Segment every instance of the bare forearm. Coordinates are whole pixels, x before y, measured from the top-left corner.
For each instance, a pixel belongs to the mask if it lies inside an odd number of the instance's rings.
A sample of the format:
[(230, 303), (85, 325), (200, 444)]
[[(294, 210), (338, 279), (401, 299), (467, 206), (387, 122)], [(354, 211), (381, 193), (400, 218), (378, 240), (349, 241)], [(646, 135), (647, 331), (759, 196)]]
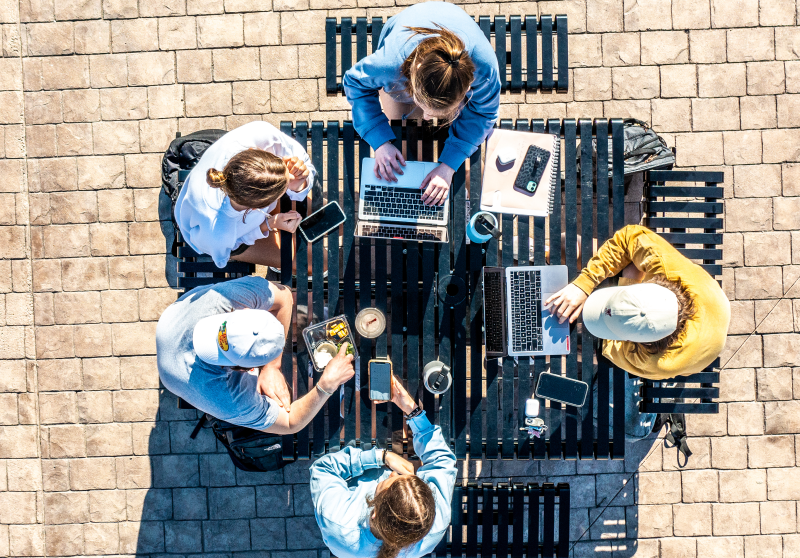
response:
[[(292, 403), (292, 412), (287, 414), (284, 410), (279, 411), (279, 416), (275, 423), (265, 431), (277, 434), (293, 434), (303, 429), (320, 410), (330, 396), (324, 395), (318, 389), (312, 389), (309, 393)], [(333, 397), (337, 397), (334, 393)]]

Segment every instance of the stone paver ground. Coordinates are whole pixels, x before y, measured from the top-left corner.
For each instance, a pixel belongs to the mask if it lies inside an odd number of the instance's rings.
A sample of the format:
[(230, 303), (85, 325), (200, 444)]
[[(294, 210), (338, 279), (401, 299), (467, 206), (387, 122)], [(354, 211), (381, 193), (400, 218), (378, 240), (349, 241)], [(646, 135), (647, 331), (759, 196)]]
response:
[[(193, 415), (177, 411), (173, 397), (159, 390), (153, 331), (160, 312), (177, 296), (158, 209), (160, 155), (177, 131), (233, 127), (254, 120), (347, 119), (347, 102), (324, 94), (324, 16), (390, 16), (406, 0), (0, 0), (0, 409), (0, 556), (49, 556), (159, 554), (311, 558), (324, 553), (309, 505), (307, 463), (293, 465), (276, 474), (253, 476), (235, 472), (208, 432), (190, 442)], [(689, 418), (693, 454), (688, 467), (678, 468), (674, 454), (651, 441), (635, 445), (624, 462), (486, 462), (464, 465), (469, 478), (568, 480), (573, 488), (572, 537), (575, 557), (598, 555), (652, 557), (797, 558), (800, 554), (797, 504), (800, 494), (800, 285), (787, 292), (800, 273), (800, 32), (796, 0), (544, 0), (539, 2), (463, 3), (471, 15), (568, 13), (570, 29), (570, 91), (565, 94), (504, 94), (501, 117), (636, 117), (650, 122), (678, 152), (678, 166), (725, 170), (726, 190), (724, 283), (733, 311), (719, 415)]]

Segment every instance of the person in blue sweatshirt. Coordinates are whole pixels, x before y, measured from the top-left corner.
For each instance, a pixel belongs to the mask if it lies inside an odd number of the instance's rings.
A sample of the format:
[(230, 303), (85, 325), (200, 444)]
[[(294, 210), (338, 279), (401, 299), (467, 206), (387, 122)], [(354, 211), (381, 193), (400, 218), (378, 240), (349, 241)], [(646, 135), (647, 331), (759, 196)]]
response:
[(402, 410), (413, 433), (413, 446), (423, 464), (415, 474), (412, 464), (396, 453), (377, 448), (366, 451), (351, 447), (323, 456), (312, 465), (310, 487), (316, 517), (324, 543), (337, 558), (394, 558), (400, 555), (404, 558), (418, 558), (431, 552), (446, 533), (450, 520), (451, 503), (457, 474), (455, 456), (444, 439), (440, 427), (433, 426), (414, 400), (394, 377), (392, 383), (392, 401)]
[(494, 49), (472, 17), (459, 7), (445, 2), (428, 2), (411, 6), (388, 20), (381, 33), (377, 50), (357, 63), (344, 74), (343, 83), (347, 99), (351, 105), (355, 129), (375, 151), (375, 173), (378, 178), (396, 181), (395, 173), (401, 174), (405, 161), (400, 151), (391, 143), (395, 137), (388, 120), (414, 118), (435, 119), (450, 123), (449, 136), (438, 160), (440, 164), (423, 179), (423, 201), (428, 204), (444, 204), (454, 172), (483, 142), (497, 120), (501, 87), (497, 61)]

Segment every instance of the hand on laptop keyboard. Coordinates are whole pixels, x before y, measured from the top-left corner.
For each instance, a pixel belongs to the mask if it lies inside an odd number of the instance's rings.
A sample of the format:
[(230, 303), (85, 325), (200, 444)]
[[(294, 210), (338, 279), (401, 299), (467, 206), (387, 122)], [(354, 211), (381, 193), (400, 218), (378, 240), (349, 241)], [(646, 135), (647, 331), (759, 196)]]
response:
[(375, 151), (375, 162), (374, 169), (376, 177), (382, 179), (394, 182), (398, 182), (395, 173), (404, 174), (401, 167), (406, 165), (405, 159), (400, 151), (390, 142), (386, 142)]
[(421, 198), (426, 205), (442, 205), (447, 197), (451, 182), (455, 171), (445, 163), (441, 163), (423, 179), (421, 186), (424, 191)]
[(544, 301), (544, 305), (550, 308), (551, 312), (559, 319), (559, 323), (563, 323), (568, 318), (570, 323), (574, 323), (581, 313), (588, 296), (578, 287), (570, 283), (565, 287)]

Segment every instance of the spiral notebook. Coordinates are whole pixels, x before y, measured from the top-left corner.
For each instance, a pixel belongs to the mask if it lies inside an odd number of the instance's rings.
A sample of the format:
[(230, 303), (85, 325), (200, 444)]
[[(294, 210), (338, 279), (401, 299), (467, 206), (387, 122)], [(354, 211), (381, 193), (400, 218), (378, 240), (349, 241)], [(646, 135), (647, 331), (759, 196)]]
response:
[[(480, 209), (496, 213), (504, 213), (534, 216), (548, 216), (552, 210), (556, 191), (560, 191), (560, 139), (557, 135), (551, 134), (525, 132), (501, 129), (494, 129), (487, 140), (481, 196)], [(542, 174), (540, 181), (533, 194), (514, 185), (530, 146), (535, 146), (550, 154)], [(508, 160), (513, 156), (513, 160), (504, 165), (500, 160)]]

